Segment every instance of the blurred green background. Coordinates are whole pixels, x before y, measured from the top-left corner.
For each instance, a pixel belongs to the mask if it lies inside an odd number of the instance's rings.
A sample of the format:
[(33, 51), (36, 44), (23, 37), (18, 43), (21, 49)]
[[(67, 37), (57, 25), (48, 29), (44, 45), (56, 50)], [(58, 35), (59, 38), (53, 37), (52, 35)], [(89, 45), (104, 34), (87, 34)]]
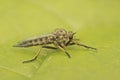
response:
[[(0, 0), (0, 56), (0, 80), (120, 80), (120, 41), (120, 0)], [(38, 59), (34, 62), (26, 64), (22, 64), (22, 61), (32, 58), (35, 54), (39, 47), (23, 48), (15, 48), (11, 46), (22, 40), (35, 36), (42, 34), (48, 33), (54, 30), (56, 28), (63, 28), (67, 30), (71, 30), (77, 32), (76, 37), (80, 38), (81, 43), (84, 43), (90, 46), (95, 47), (99, 50), (97, 52), (89, 50), (82, 47), (74, 46), (68, 47), (66, 50), (71, 54), (72, 58), (68, 59), (64, 53), (58, 50), (51, 50), (43, 49)]]

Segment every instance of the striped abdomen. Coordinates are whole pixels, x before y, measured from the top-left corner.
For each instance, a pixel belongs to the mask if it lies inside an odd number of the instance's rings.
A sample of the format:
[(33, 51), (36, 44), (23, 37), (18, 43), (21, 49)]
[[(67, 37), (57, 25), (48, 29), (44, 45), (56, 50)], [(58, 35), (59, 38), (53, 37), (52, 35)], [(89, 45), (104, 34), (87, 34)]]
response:
[(17, 47), (28, 47), (40, 45), (50, 44), (53, 43), (54, 39), (54, 36), (43, 36), (45, 37), (40, 37), (28, 40), (23, 41), (19, 43), (16, 45), (14, 46)]

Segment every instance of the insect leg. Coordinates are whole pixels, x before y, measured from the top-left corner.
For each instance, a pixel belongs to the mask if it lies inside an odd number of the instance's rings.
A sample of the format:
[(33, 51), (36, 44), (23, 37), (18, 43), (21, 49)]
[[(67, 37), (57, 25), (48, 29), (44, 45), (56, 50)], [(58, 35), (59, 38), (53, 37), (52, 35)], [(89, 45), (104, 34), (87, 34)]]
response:
[(69, 57), (67, 58), (71, 58), (70, 54), (66, 51), (65, 50), (65, 49), (58, 45), (57, 47), (62, 51)]
[(71, 42), (71, 43), (68, 44), (68, 46), (75, 45), (77, 44)]
[(79, 46), (85, 47), (85, 48), (97, 50), (96, 48), (91, 47), (84, 44), (82, 44), (78, 42), (73, 41), (73, 42), (68, 45), (74, 45), (75, 44)]
[(31, 62), (36, 60), (40, 53), (42, 48), (40, 48), (36, 53), (36, 54), (33, 58), (29, 60), (28, 60), (22, 62), (25, 63)]
[(66, 46), (68, 46), (72, 40), (71, 38), (65, 45)]
[(48, 46), (42, 46), (42, 48), (54, 49), (58, 49), (56, 47)]
[(69, 38), (69, 41), (64, 45), (67, 46), (71, 43), (71, 42), (73, 39), (74, 34), (75, 34), (77, 33), (73, 33), (72, 35), (73, 36)]
[(85, 47), (85, 48), (97, 50), (97, 48), (95, 48), (88, 46), (84, 44), (78, 43), (77, 45)]
[(66, 51), (65, 50), (64, 48), (66, 48), (60, 44), (58, 44), (55, 40), (54, 42), (54, 46), (55, 46), (62, 51), (69, 57), (67, 58), (71, 58), (70, 54)]
[(66, 43), (65, 42), (65, 46), (74, 45), (72, 41), (73, 39), (73, 37), (68, 39), (70, 40)]

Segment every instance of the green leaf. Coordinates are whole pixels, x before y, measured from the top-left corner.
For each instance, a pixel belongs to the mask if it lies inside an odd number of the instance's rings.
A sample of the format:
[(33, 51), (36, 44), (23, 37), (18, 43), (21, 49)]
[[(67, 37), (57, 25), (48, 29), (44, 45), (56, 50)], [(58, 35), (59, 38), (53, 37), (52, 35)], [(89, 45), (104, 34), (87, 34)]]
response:
[[(103, 0), (99, 1), (91, 0), (58, 0), (60, 1), (54, 0), (0, 0), (0, 38), (1, 36), (0, 43), (0, 80), (120, 80), (120, 43), (119, 45), (120, 37), (120, 1), (118, 0), (109, 0), (111, 1)], [(23, 48), (19, 48), (11, 47), (18, 42), (28, 38), (52, 32), (56, 28), (63, 28), (69, 31), (70, 30), (77, 32), (76, 37), (80, 39), (81, 43), (97, 48), (98, 50), (96, 51), (77, 46), (71, 46), (66, 48), (72, 57), (70, 60), (64, 53), (59, 50), (53, 50), (43, 49), (39, 57), (36, 61), (22, 65), (22, 61), (32, 58), (35, 54), (35, 53), (40, 47)]]

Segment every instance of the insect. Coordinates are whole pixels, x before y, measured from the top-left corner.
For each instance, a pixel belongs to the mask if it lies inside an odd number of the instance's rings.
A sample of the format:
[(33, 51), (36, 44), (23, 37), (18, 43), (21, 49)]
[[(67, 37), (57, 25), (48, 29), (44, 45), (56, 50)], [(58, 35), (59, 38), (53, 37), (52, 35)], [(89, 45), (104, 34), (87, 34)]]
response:
[[(40, 53), (42, 48), (55, 49), (59, 49), (65, 53), (68, 57), (69, 58), (71, 58), (70, 54), (64, 49), (68, 46), (74, 45), (83, 46), (83, 47), (92, 49), (96, 50), (96, 48), (91, 47), (80, 43), (78, 38), (77, 40), (74, 36), (76, 33), (71, 31), (67, 31), (64, 29), (55, 29), (55, 31), (54, 31), (49, 34), (42, 36), (41, 36), (34, 38), (26, 40), (23, 41), (18, 43), (19, 44), (14, 45), (14, 47), (29, 47), (36, 46), (40, 46), (42, 47), (38, 50), (33, 58), (29, 60), (23, 61), (23, 63), (27, 63), (30, 62), (35, 61)], [(52, 46), (47, 45), (49, 44), (52, 44)]]

